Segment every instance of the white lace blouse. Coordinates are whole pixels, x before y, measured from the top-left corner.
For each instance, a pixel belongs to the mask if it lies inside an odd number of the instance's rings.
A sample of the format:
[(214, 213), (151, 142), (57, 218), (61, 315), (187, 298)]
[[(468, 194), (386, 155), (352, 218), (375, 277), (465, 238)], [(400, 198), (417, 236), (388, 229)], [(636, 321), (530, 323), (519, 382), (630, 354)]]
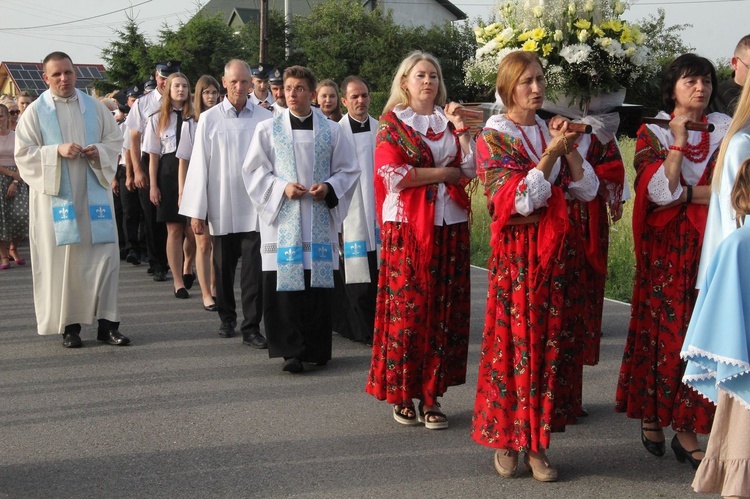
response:
[[(681, 172), (683, 178), (688, 185), (694, 186), (699, 182), (714, 150), (718, 147), (726, 134), (731, 119), (726, 115), (719, 113), (712, 113), (707, 116), (708, 122), (714, 124), (715, 129), (710, 135), (709, 155), (700, 163), (691, 162), (687, 157), (683, 157)], [(678, 184), (674, 192), (669, 190), (669, 180), (666, 175), (663, 163), (653, 175), (648, 185), (648, 200), (659, 205), (666, 205), (678, 199), (683, 191), (682, 184)], [(647, 125), (665, 149), (674, 143), (674, 138), (669, 128), (665, 128), (658, 125)], [(701, 132), (695, 131), (688, 131), (688, 143), (697, 144), (701, 138)], [(670, 115), (662, 111), (655, 117), (670, 120)]]
[[(399, 120), (419, 133), (431, 151), (437, 168), (445, 168), (457, 155), (461, 155), (460, 168), (463, 176), (470, 178), (476, 177), (476, 171), (474, 155), (475, 144), (472, 139), (470, 151), (463, 151), (457, 148), (453, 134), (447, 129), (449, 121), (440, 107), (435, 106), (434, 111), (431, 115), (419, 115), (410, 107), (393, 109)], [(407, 221), (406, 216), (400, 208), (400, 198), (399, 193), (404, 189), (398, 185), (413, 167), (409, 165), (389, 165), (396, 168), (381, 168), (379, 173), (384, 179), (387, 188), (387, 192), (382, 209), (383, 221), (400, 222)], [(435, 210), (434, 225), (441, 226), (468, 221), (467, 211), (462, 208), (450, 197), (444, 183), (438, 184)], [(427, 132), (430, 127), (435, 134), (446, 132), (439, 138), (433, 141), (427, 137)]]
[[(525, 179), (520, 182), (516, 190), (515, 199), (515, 212), (523, 216), (529, 215), (537, 209), (547, 206), (547, 201), (551, 195), (551, 187), (559, 174), (562, 160), (558, 159), (555, 163), (548, 179), (544, 178), (543, 172), (537, 168), (533, 168), (527, 172)], [(529, 126), (520, 126), (531, 143), (529, 144), (517, 125), (510, 120), (504, 115), (496, 115), (489, 119), (484, 128), (491, 128), (502, 134), (510, 136), (523, 142), (530, 159), (535, 163), (539, 163), (543, 150), (543, 145), (551, 143), (552, 138), (545, 123), (540, 117), (536, 117), (537, 124)], [(584, 172), (582, 179), (578, 181), (571, 181), (568, 187), (568, 194), (574, 198), (584, 201), (590, 201), (596, 196), (599, 186), (599, 179), (595, 174), (591, 165), (584, 159), (582, 167)]]

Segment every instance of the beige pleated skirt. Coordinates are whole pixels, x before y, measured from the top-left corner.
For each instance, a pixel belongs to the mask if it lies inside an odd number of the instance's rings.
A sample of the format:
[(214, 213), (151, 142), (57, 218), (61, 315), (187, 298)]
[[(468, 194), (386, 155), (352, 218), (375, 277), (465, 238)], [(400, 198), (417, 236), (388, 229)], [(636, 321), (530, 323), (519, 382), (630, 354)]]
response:
[(696, 473), (692, 486), (696, 492), (719, 494), (723, 497), (741, 497), (750, 498), (750, 411), (737, 400), (729, 396), (725, 391), (720, 389), (716, 413), (704, 458)]

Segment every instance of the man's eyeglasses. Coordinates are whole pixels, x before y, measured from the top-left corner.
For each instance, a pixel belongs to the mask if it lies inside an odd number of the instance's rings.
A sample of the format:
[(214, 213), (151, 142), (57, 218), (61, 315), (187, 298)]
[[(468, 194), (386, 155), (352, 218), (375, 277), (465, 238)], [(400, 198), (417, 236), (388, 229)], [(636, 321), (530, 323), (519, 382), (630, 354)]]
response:
[(735, 58), (742, 63), (746, 68), (750, 68), (750, 66), (741, 59), (739, 57)]

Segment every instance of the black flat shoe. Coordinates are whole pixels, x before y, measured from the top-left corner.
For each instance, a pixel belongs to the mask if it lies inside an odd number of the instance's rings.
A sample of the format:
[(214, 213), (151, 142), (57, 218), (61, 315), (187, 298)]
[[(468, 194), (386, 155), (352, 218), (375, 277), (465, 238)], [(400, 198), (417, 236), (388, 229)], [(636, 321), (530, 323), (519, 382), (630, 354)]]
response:
[(205, 305), (203, 306), (204, 310), (211, 312), (216, 312), (218, 309), (217, 305), (215, 303), (210, 305)]
[(251, 347), (257, 349), (267, 349), (267, 341), (265, 337), (259, 332), (254, 332), (249, 334), (243, 334), (243, 344)]
[(641, 432), (641, 439), (643, 444), (647, 451), (659, 457), (661, 457), (665, 454), (666, 450), (666, 446), (665, 441), (657, 442), (646, 438), (645, 433), (647, 431), (662, 431), (662, 428), (652, 428), (642, 427)]
[(196, 274), (184, 274), (183, 277), (184, 286), (187, 290), (191, 289), (196, 278)]
[(671, 442), (671, 447), (675, 454), (676, 458), (679, 462), (684, 463), (686, 460), (689, 461), (693, 469), (697, 469), (699, 466), (702, 460), (694, 458), (693, 454), (697, 452), (704, 452), (700, 447), (691, 451), (687, 451), (682, 445), (675, 434)]
[(78, 333), (72, 332), (63, 333), (63, 341), (62, 343), (65, 348), (77, 348), (81, 347), (83, 343)]
[(288, 372), (295, 374), (302, 373), (304, 369), (302, 362), (297, 357), (291, 357), (293, 358), (286, 359), (283, 364), (282, 369), (283, 371)]
[(118, 330), (112, 330), (106, 331), (102, 330), (98, 330), (97, 335), (97, 340), (101, 342), (105, 342), (111, 345), (120, 346), (124, 346), (129, 344), (130, 340), (119, 332)]
[(183, 287), (174, 292), (175, 297), (179, 299), (185, 299), (189, 298), (189, 294), (187, 290)]

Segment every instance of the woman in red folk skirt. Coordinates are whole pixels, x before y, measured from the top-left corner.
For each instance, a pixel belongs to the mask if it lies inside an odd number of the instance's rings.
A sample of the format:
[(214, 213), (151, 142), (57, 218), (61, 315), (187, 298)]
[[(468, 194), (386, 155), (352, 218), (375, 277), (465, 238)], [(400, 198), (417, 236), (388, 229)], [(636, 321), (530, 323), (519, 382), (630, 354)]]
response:
[[(664, 455), (666, 447), (663, 428), (671, 424), (675, 434), (670, 445), (680, 461), (688, 460), (696, 468), (703, 456), (695, 433), (707, 434), (711, 428), (715, 406), (681, 381), (684, 365), (679, 356), (697, 294), (696, 281), (710, 194), (710, 183), (720, 143), (727, 130), (730, 118), (720, 113), (704, 114), (716, 87), (716, 74), (711, 61), (693, 54), (679, 56), (667, 69), (662, 82), (662, 94), (666, 111), (656, 116), (669, 121), (669, 129), (643, 124), (638, 133), (635, 158), (636, 178), (633, 223), (636, 264), (630, 323), (616, 394), (616, 411), (626, 413), (628, 417), (641, 420), (641, 441), (648, 451), (658, 456)], [(689, 131), (685, 126), (690, 122), (714, 124), (715, 131)]]
[(497, 91), (507, 108), (506, 113), (489, 119), (477, 142), (477, 169), (484, 186), (492, 219), (491, 240), (492, 251), (489, 262), (489, 288), (471, 436), (479, 443), (495, 449), (494, 467), (502, 477), (516, 476), (519, 451), (525, 451), (524, 460), (535, 479), (548, 482), (557, 480), (558, 474), (546, 456), (551, 431), (564, 428), (564, 423), (554, 428), (555, 398), (558, 387), (557, 371), (561, 364), (560, 347), (565, 267), (563, 248), (569, 222), (565, 193), (586, 202), (594, 198), (600, 183), (590, 165), (576, 149), (580, 134), (568, 132), (568, 121), (560, 117), (553, 118), (548, 126), (535, 113), (544, 104), (545, 80), (541, 64), (535, 53), (518, 51), (504, 57), (498, 69)]
[[(464, 186), (475, 174), (473, 142), (453, 102), (445, 105), (446, 92), (439, 63), (433, 56), (415, 51), (405, 59), (397, 70), (377, 135), (375, 158), (375, 191), (382, 241), (372, 360), (366, 388), (367, 393), (394, 406), (393, 418), (403, 425), (414, 425), (421, 421), (429, 429), (448, 428), (448, 418), (440, 409), (438, 399), (449, 387), (465, 383), (469, 336), (470, 280), (468, 212), (470, 204)], [(414, 406), (414, 399), (419, 401), (418, 411)]]

